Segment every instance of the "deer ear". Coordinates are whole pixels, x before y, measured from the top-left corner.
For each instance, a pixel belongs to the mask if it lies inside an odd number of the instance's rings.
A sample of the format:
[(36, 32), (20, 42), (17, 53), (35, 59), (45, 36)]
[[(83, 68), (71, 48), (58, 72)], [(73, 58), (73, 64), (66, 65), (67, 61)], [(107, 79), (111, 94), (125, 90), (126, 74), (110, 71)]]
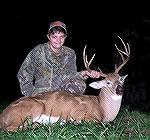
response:
[(102, 83), (103, 79), (102, 81), (98, 81), (90, 83), (89, 86), (95, 89), (99, 89), (103, 87), (104, 85), (103, 81)]
[(121, 76), (119, 80), (121, 83), (124, 83), (124, 81), (128, 75), (124, 75), (126, 76)]

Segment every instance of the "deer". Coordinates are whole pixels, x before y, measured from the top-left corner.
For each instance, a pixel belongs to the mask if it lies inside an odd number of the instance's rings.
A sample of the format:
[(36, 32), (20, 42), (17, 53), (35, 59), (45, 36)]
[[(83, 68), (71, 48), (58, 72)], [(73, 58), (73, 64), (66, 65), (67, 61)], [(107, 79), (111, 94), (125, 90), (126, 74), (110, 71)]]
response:
[[(8, 105), (3, 111), (0, 115), (0, 128), (5, 131), (11, 131), (15, 132), (15, 131), (24, 129), (27, 118), (31, 118), (33, 125), (34, 123), (43, 124), (51, 124), (55, 123), (59, 120), (65, 123), (69, 121), (79, 123), (83, 120), (88, 121), (94, 121), (98, 123), (103, 122), (110, 122), (114, 120), (119, 112), (121, 104), (123, 93), (121, 90), (119, 92), (120, 87), (122, 87), (127, 76), (119, 76), (119, 72), (122, 68), (128, 61), (130, 57), (130, 48), (129, 44), (124, 42), (122, 38), (118, 36), (121, 41), (123, 45), (124, 50), (119, 49), (115, 43), (116, 48), (122, 59), (122, 63), (117, 67), (116, 65), (114, 72), (108, 74), (104, 73), (100, 70), (103, 80), (95, 81), (89, 84), (92, 88), (100, 89), (99, 96), (92, 95), (92, 93), (87, 95), (83, 94), (84, 95), (78, 94), (73, 94), (67, 91), (49, 91), (42, 94), (37, 94), (30, 96), (26, 96), (22, 97)], [(90, 71), (90, 65), (93, 60), (94, 54), (90, 61), (87, 60), (87, 56), (85, 53), (86, 45), (83, 52), (83, 58), (84, 64), (87, 70)]]

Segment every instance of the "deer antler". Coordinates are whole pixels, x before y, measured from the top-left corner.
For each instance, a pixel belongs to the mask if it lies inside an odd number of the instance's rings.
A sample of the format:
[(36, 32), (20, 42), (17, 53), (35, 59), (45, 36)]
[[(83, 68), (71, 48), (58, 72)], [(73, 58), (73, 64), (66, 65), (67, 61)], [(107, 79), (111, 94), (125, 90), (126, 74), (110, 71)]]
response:
[[(130, 57), (130, 47), (128, 43), (125, 44), (122, 38), (118, 36), (118, 37), (121, 41), (123, 44), (125, 51), (120, 50), (115, 43), (116, 48), (118, 51), (121, 57), (123, 62), (122, 63), (119, 67), (115, 69), (115, 72), (118, 73), (121, 68), (127, 63)], [(125, 60), (124, 54), (127, 58)]]
[[(86, 53), (85, 55), (86, 47), (88, 45), (85, 45), (83, 53), (83, 58), (84, 64), (86, 68), (89, 72), (91, 71), (90, 66), (95, 56), (95, 54), (93, 55), (89, 62), (88, 63), (87, 57)], [(104, 74), (99, 68), (99, 70), (101, 74), (101, 76), (106, 77), (108, 75)]]
[(83, 58), (84, 64), (87, 70), (90, 71), (89, 65), (90, 66), (95, 56), (95, 54), (93, 55), (89, 62), (88, 63), (87, 56), (85, 53), (86, 47), (88, 45), (85, 45), (83, 53)]

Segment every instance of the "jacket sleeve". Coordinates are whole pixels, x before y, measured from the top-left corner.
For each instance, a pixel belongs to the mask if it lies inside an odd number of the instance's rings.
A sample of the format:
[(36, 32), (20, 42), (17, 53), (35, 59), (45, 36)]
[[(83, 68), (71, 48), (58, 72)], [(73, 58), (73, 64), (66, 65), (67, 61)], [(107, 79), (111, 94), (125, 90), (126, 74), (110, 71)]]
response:
[(20, 88), (23, 95), (28, 96), (32, 95), (33, 91), (34, 91), (34, 87), (33, 83), (34, 79), (33, 74), (32, 59), (32, 54), (31, 56), (32, 52), (30, 52), (25, 59), (20, 68), (17, 75), (18, 80), (20, 84)]
[(80, 74), (81, 72), (77, 72), (76, 57), (76, 55), (74, 51), (72, 51), (70, 55), (69, 55), (67, 60), (66, 63), (64, 70), (63, 79), (63, 89), (71, 91), (72, 93), (75, 92), (81, 94), (83, 94), (86, 88), (86, 84), (85, 82), (86, 78), (81, 76), (81, 74)]

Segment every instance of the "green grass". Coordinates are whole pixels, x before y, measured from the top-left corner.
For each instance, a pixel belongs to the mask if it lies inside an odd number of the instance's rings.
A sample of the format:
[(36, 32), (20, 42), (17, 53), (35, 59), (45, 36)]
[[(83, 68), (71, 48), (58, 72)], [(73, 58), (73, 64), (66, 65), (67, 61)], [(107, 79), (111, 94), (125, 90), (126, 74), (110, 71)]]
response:
[(52, 125), (42, 125), (35, 128), (33, 128), (30, 124), (26, 130), (25, 130), (14, 132), (8, 132), (0, 131), (0, 140), (14, 139), (15, 140), (19, 139), (28, 140), (33, 140), (31, 139), (38, 140), (133, 140), (150, 140), (150, 114), (148, 114), (136, 111), (130, 112), (129, 113), (128, 108), (122, 108), (119, 113), (117, 117), (113, 122), (109, 123), (102, 123), (98, 124), (93, 122), (87, 122), (83, 121), (79, 124), (74, 124), (69, 122), (63, 125), (60, 125), (60, 121)]

